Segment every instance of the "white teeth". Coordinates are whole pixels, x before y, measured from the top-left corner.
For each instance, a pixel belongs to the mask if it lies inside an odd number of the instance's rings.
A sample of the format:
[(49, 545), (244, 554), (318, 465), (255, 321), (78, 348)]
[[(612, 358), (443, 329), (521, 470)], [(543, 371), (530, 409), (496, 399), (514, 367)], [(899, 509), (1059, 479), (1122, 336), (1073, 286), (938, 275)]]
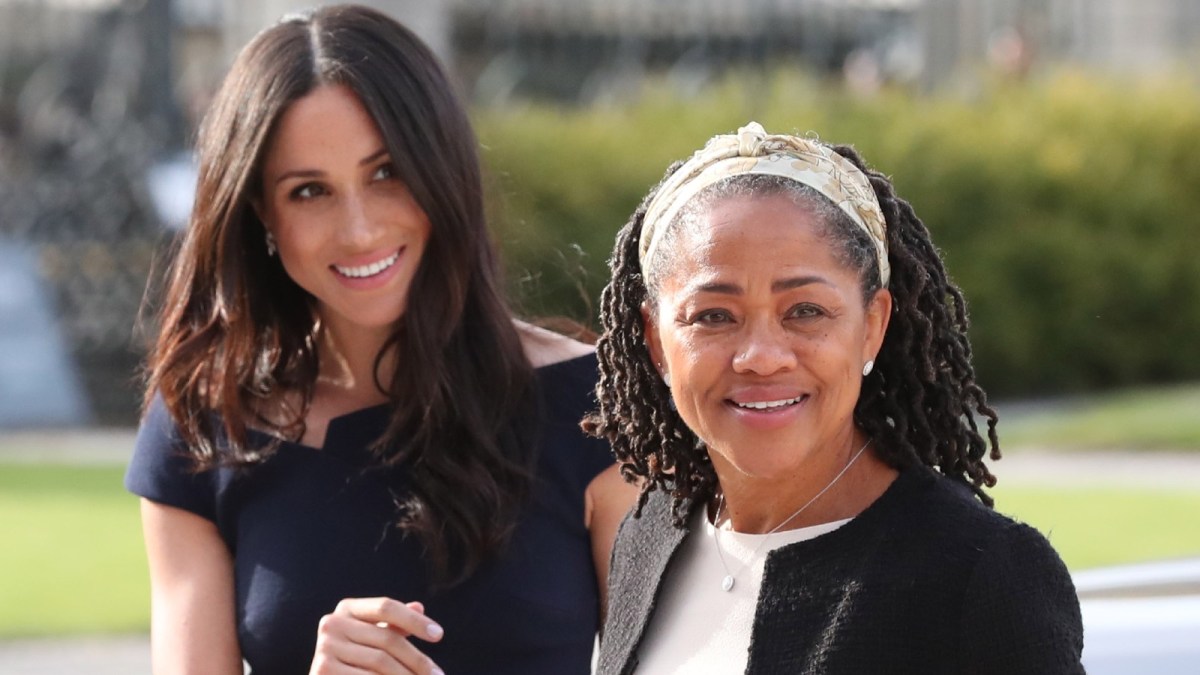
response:
[(345, 276), (355, 278), (364, 278), (376, 275), (392, 266), (399, 259), (399, 250), (397, 252), (386, 258), (368, 265), (356, 267), (346, 267), (334, 265), (335, 270)]
[(734, 402), (737, 406), (745, 409), (764, 410), (777, 408), (797, 403), (804, 397), (800, 396), (795, 398), (772, 401), (753, 402), (743, 403)]

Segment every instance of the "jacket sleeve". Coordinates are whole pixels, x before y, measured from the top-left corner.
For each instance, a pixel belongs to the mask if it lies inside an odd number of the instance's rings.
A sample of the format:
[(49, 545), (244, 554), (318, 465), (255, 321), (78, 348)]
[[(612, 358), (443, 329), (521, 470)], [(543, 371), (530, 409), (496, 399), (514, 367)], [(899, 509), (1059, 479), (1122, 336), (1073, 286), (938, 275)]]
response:
[(1045, 538), (1035, 528), (1013, 522), (996, 537), (984, 552), (972, 575), (964, 598), (962, 636), (964, 672), (983, 675), (1019, 673), (1030, 675), (1051, 675), (1084, 673), (1081, 662), (1083, 631), (1079, 603), (1072, 580), (1063, 562)]

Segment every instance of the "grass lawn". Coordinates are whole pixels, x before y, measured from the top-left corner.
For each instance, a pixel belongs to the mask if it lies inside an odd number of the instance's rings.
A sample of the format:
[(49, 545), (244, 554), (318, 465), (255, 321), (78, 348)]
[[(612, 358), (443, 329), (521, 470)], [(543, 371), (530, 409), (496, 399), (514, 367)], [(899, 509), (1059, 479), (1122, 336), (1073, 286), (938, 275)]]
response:
[(78, 467), (55, 465), (0, 464), (0, 637), (55, 634), (144, 631), (148, 629), (149, 598), (146, 563), (142, 546), (137, 499), (122, 489), (122, 467)]
[[(0, 622), (0, 638), (37, 635), (145, 631), (148, 626), (148, 588), (136, 498), (123, 492), (121, 467), (77, 467), (0, 463)], [(1200, 553), (1200, 520), (1192, 515), (1200, 512), (1200, 492), (1104, 488), (1049, 488), (1005, 484), (995, 492), (999, 509), (1039, 528), (1046, 533), (1072, 569)]]
[(1064, 448), (1077, 447), (1090, 448), (1200, 450), (1200, 384), (1183, 386), (1127, 390), (1109, 394), (1050, 403), (1044, 409), (1000, 418), (1001, 442), (1008, 448), (1027, 446)]
[(1200, 554), (1200, 491), (1158, 490), (1143, 488), (1021, 486), (1003, 483), (992, 492), (998, 510), (1033, 526), (1046, 535), (1072, 571), (1107, 565)]

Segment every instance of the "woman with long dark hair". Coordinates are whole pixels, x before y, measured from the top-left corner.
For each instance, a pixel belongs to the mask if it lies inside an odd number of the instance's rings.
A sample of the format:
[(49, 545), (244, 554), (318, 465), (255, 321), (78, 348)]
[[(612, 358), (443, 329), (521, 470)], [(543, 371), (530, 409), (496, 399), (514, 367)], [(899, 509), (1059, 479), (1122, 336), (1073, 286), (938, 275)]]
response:
[(244, 659), (255, 673), (337, 672), (584, 673), (588, 670), (612, 535), (630, 499), (605, 445), (583, 437), (576, 422), (592, 403), (596, 359), (587, 346), (513, 320), (502, 296), (497, 260), (486, 227), (475, 137), (463, 108), (434, 56), (409, 30), (375, 10), (335, 5), (285, 19), (256, 36), (239, 54), (202, 124), (198, 142), (199, 176), (194, 212), (173, 258), (160, 305), (158, 335), (149, 358), (145, 412), (126, 486), (141, 497), (153, 597), (152, 640), (156, 672), (241, 673)]

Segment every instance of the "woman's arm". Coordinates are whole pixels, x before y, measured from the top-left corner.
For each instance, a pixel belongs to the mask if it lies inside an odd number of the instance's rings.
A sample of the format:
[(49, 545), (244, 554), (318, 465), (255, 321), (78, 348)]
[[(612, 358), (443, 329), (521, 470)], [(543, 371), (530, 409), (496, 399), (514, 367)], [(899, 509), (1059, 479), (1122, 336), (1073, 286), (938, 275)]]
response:
[(639, 490), (637, 486), (626, 482), (619, 473), (618, 466), (614, 464), (594, 478), (589, 484), (585, 494), (585, 524), (589, 529), (601, 603), (600, 626), (604, 623), (607, 601), (607, 583), (611, 554), (618, 527), (636, 500)]
[(153, 670), (156, 675), (196, 674), (213, 675), (241, 675), (243, 667), (236, 634), (232, 559), (213, 522), (190, 512), (142, 498), (141, 512), (150, 573), (152, 618), (151, 633)]

